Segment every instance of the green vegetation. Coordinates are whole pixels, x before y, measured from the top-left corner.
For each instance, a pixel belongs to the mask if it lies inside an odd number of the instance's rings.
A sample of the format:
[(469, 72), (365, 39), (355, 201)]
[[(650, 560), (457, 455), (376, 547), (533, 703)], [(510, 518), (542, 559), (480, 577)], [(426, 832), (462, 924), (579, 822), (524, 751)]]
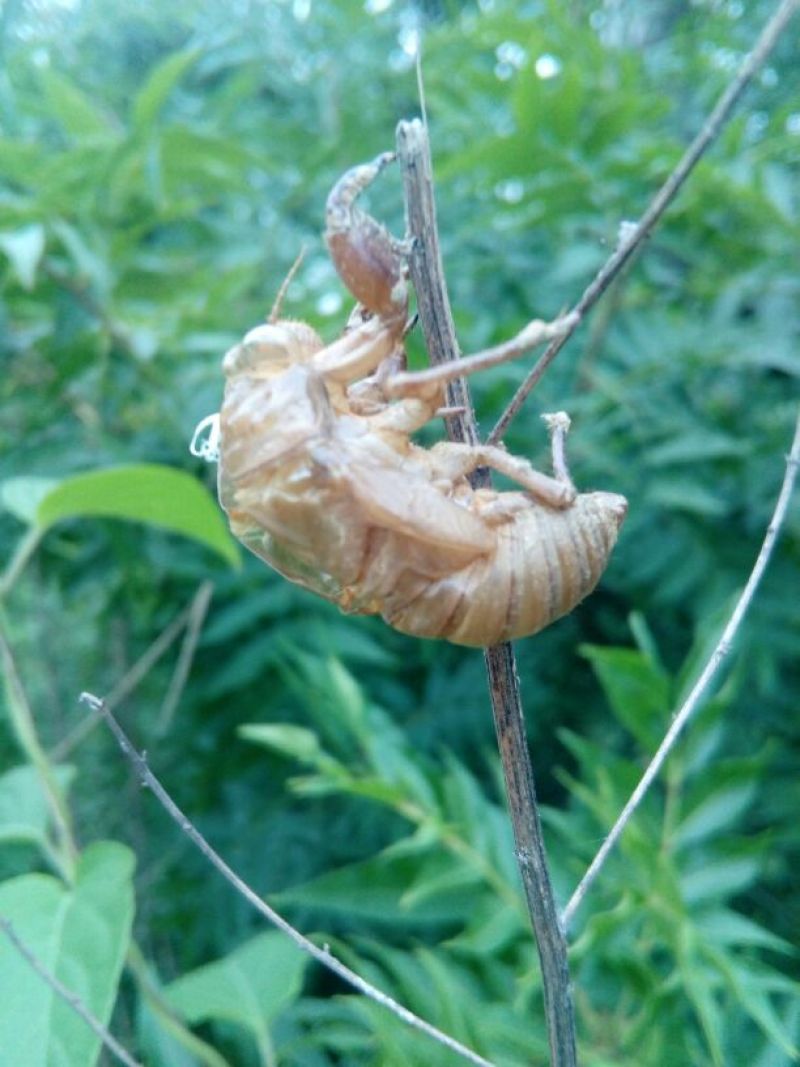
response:
[[(120, 0), (116, 3), (9, 0), (0, 12), (0, 527), (5, 686), (0, 724), (0, 911), (34, 952), (149, 1067), (388, 1067), (458, 1061), (318, 968), (257, 919), (139, 787), (111, 737), (76, 702), (81, 690), (113, 694), (119, 716), (162, 781), (231, 866), (294, 922), (387, 992), (502, 1067), (547, 1063), (538, 969), (519, 887), (480, 654), (397, 635), (376, 619), (345, 617), (237, 550), (213, 501), (213, 471), (187, 453), (195, 423), (219, 407), (222, 353), (266, 313), (301, 246), (307, 254), (284, 308), (335, 338), (349, 310), (320, 238), (325, 194), (344, 169), (392, 146), (396, 120), (417, 113), (416, 79), (407, 50), (418, 13), (408, 3)], [(548, 443), (538, 413), (564, 407), (573, 417), (569, 459), (578, 486), (623, 492), (632, 506), (602, 588), (574, 613), (516, 650), (556, 889), (564, 904), (697, 674), (754, 559), (778, 490), (798, 400), (800, 141), (795, 24), (635, 264), (612, 288), (536, 390), (506, 443), (544, 468)], [(425, 77), (445, 265), (464, 352), (508, 337), (532, 316), (550, 317), (573, 302), (680, 156), (775, 5), (766, 1), (472, 2), (426, 2)], [(800, 510), (794, 502), (781, 543), (720, 688), (699, 714), (576, 919), (571, 957), (584, 1067), (783, 1067), (799, 1059), (800, 665)], [(99, 1041), (0, 938), (0, 1060), (22, 1067), (95, 1064)], [(474, 380), (479, 417), (488, 431), (526, 369), (509, 364)], [(388, 172), (369, 196), (373, 212), (402, 232), (399, 175)], [(125, 676), (164, 630), (168, 636), (137, 678)]]

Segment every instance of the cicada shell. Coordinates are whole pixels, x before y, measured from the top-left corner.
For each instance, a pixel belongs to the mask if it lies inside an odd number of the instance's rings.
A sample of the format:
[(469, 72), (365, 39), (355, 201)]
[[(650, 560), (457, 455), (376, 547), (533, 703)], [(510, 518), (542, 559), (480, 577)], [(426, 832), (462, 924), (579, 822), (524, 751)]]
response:
[[(484, 366), (487, 359), (457, 361), (456, 369), (410, 375), (403, 372), (407, 293), (401, 256), (388, 234), (354, 205), (358, 194), (388, 161), (383, 158), (347, 173), (329, 197), (327, 238), (336, 267), (360, 303), (341, 339), (327, 346), (306, 323), (274, 321), (255, 328), (224, 357), (226, 388), (218, 423), (219, 495), (234, 534), (251, 550), (288, 579), (339, 605), (347, 613), (377, 614), (401, 632), (480, 648), (535, 633), (576, 606), (595, 586), (608, 561), (626, 510), (625, 498), (609, 492), (576, 493), (561, 457), (567, 416), (552, 417), (555, 477), (548, 476), (500, 448), (441, 443), (427, 449), (414, 444), (411, 435), (441, 410), (445, 378)], [(502, 492), (470, 485), (469, 474), (487, 465), (515, 480), (521, 491)], [(526, 326), (526, 347), (555, 336), (566, 327), (563, 320)]]

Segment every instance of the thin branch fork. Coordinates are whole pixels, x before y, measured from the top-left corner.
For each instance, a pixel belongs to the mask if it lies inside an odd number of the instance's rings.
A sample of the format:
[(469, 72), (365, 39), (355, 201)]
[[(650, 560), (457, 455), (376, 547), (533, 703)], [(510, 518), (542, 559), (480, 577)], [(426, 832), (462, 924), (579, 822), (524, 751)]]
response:
[[(565, 939), (560, 924), (548, 867), (538, 810), (513, 649), (509, 643), (484, 650), (492, 706), (522, 881), (540, 960), (552, 1067), (576, 1067), (575, 1025)], [(398, 157), (403, 175), (407, 218), (407, 232), (412, 244), (409, 267), (416, 294), (418, 311), (431, 363), (436, 367), (458, 359), (458, 349), (438, 243), (430, 152), (426, 129), (420, 121), (401, 122), (397, 130)], [(450, 440), (478, 444), (478, 433), (469, 391), (462, 377), (448, 384), (447, 404), (458, 411), (445, 419)], [(489, 485), (488, 471), (478, 471), (474, 484)]]
[(301, 949), (351, 987), (389, 1011), (410, 1027), (414, 1028), (478, 1067), (496, 1067), (491, 1062), (424, 1020), (368, 982), (332, 955), (326, 946), (321, 948), (294, 927), (256, 893), (221, 857), (177, 804), (150, 769), (145, 756), (136, 750), (111, 711), (107, 703), (93, 694), (85, 692), (79, 698), (88, 708), (102, 717), (126, 758), (130, 761), (142, 786), (149, 789), (167, 813), (205, 858), (235, 890), (238, 894), (264, 918), (286, 935)]
[(798, 412), (793, 441), (786, 463), (786, 469), (781, 489), (760, 550), (750, 575), (719, 640), (685, 702), (675, 715), (662, 742), (618, 818), (577, 887), (564, 910), (562, 920), (564, 928), (568, 928), (576, 912), (675, 745), (681, 732), (698, 706), (731, 649), (736, 634), (765, 571), (785, 519), (800, 463), (800, 409)]
[(574, 322), (550, 343), (512, 398), (487, 439), (487, 443), (496, 444), (503, 436), (532, 390), (575, 331), (586, 313), (593, 307), (637, 251), (661, 218), (700, 159), (722, 130), (747, 86), (764, 63), (793, 15), (800, 9), (800, 0), (782, 0), (772, 17), (764, 28), (754, 48), (744, 59), (736, 76), (724, 91), (699, 132), (637, 223), (624, 226), (617, 247), (581, 296), (572, 311)]

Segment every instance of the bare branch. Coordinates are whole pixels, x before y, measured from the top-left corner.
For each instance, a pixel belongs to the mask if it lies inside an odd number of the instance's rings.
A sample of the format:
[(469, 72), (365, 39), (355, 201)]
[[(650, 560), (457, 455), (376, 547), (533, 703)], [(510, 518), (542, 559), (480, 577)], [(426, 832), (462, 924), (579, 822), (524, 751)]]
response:
[[(198, 609), (198, 603), (206, 602), (213, 589), (206, 591), (206, 587), (212, 583), (202, 582), (198, 587), (191, 600), (165, 628), (138, 659), (133, 664), (104, 699), (112, 710), (127, 699), (187, 627), (191, 628), (193, 618)], [(55, 763), (61, 761), (94, 730), (101, 720), (99, 715), (91, 710), (84, 719), (51, 750), (50, 757)], [(175, 674), (180, 670), (180, 657)], [(189, 647), (193, 653), (193, 641)], [(187, 633), (184, 648), (188, 641)], [(170, 686), (171, 692), (175, 677)]]
[(263, 917), (284, 933), (303, 951), (307, 953), (347, 984), (389, 1011), (409, 1026), (420, 1031), (468, 1061), (481, 1067), (495, 1067), (492, 1063), (433, 1026), (366, 981), (336, 958), (325, 948), (320, 948), (297, 930), (240, 878), (212, 847), (191, 821), (177, 805), (150, 769), (144, 756), (137, 752), (104, 701), (89, 693), (82, 693), (80, 700), (103, 718), (116, 739), (123, 753), (131, 763), (142, 785), (150, 790), (171, 818), (211, 865), (215, 867), (231, 886)]
[(800, 414), (799, 410), (791, 450), (787, 458), (784, 480), (763, 542), (752, 571), (718, 643), (686, 700), (675, 716), (662, 742), (620, 815), (569, 901), (562, 915), (563, 928), (568, 927), (585, 896), (670, 753), (682, 730), (695, 710), (729, 652), (736, 634), (766, 568), (785, 517), (800, 463)]
[(141, 1063), (133, 1058), (86, 1006), (78, 995), (67, 987), (45, 966), (16, 933), (10, 920), (0, 915), (0, 928), (14, 947), (30, 966), (57, 995), (67, 1003), (70, 1007), (86, 1024), (115, 1058), (128, 1067), (142, 1067)]
[[(484, 650), (492, 706), (516, 845), (516, 854), (540, 960), (552, 1067), (572, 1067), (576, 1064), (575, 1025), (565, 939), (561, 929), (547, 864), (513, 650), (508, 643)], [(398, 156), (403, 173), (408, 231), (412, 244), (409, 266), (430, 361), (437, 369), (458, 358), (458, 350), (439, 248), (429, 145), (426, 128), (418, 121), (400, 123), (397, 132)], [(463, 377), (449, 383), (446, 403), (456, 411), (445, 420), (449, 439), (476, 444), (478, 436), (470, 394)], [(475, 484), (490, 485), (488, 471), (476, 472)]]
[(575, 324), (551, 342), (513, 397), (487, 439), (487, 443), (498, 443), (521, 408), (526, 398), (577, 328), (583, 316), (595, 304), (658, 222), (703, 154), (718, 136), (746, 87), (763, 64), (790, 20), (800, 7), (800, 0), (782, 0), (751, 52), (745, 57), (737, 74), (723, 93), (698, 134), (637, 223), (625, 226), (616, 249), (581, 296), (572, 311), (576, 318)]
[(158, 717), (157, 734), (163, 737), (168, 731), (190, 672), (200, 634), (214, 590), (214, 583), (207, 580), (201, 583), (190, 605), (185, 635), (174, 671)]

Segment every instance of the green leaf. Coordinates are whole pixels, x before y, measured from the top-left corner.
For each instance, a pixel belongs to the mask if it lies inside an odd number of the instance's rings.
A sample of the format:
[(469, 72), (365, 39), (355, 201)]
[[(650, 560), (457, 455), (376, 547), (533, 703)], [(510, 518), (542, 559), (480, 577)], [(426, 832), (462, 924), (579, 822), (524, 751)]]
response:
[(662, 668), (661, 659), (656, 641), (644, 615), (640, 612), (634, 611), (629, 616), (628, 623), (637, 646), (646, 659), (657, 668)]
[(736, 822), (748, 808), (755, 797), (757, 786), (755, 781), (738, 784), (734, 784), (717, 790), (696, 806), (681, 822), (675, 833), (675, 842), (681, 847), (695, 844), (717, 834), (725, 828)]
[[(772, 1040), (766, 1038), (763, 1051), (753, 1063), (751, 1067), (791, 1067), (799, 1061), (800, 1055), (796, 1047), (792, 1055), (778, 1049)], [(800, 996), (795, 995), (790, 998), (783, 1011), (780, 1021), (785, 1033), (792, 1035), (800, 1035)]]
[(710, 945), (717, 947), (724, 946), (756, 946), (780, 952), (795, 953), (795, 948), (791, 944), (753, 921), (738, 913), (725, 908), (719, 908), (696, 917), (695, 923), (698, 933), (706, 938)]
[[(69, 888), (53, 877), (33, 873), (0, 884), (0, 914), (12, 922), (15, 933), (50, 973), (76, 994), (93, 1015), (105, 1025), (110, 1018), (128, 945), (134, 908), (132, 881), (134, 861), (131, 851), (116, 842), (103, 842), (90, 845), (79, 859), (74, 886)], [(93, 1067), (100, 1051), (100, 1040), (73, 1010), (6, 941), (0, 948), (0, 1050), (14, 1050), (14, 1067)]]
[(317, 735), (311, 730), (289, 724), (246, 724), (239, 727), (237, 733), (244, 739), (269, 748), (283, 755), (291, 757), (303, 763), (318, 766), (322, 760), (329, 760), (321, 747)]
[[(463, 923), (472, 915), (477, 902), (485, 895), (485, 888), (477, 873), (449, 855), (424, 850), (421, 855), (391, 846), (376, 856), (326, 872), (305, 884), (285, 890), (270, 899), (280, 906), (310, 908), (326, 916), (342, 916), (385, 924)], [(418, 896), (417, 889), (424, 890), (429, 881), (436, 881), (437, 888)]]
[(37, 272), (45, 247), (45, 230), (41, 224), (35, 223), (15, 230), (0, 232), (0, 247), (8, 259), (19, 283), (23, 288), (29, 291), (34, 288)]
[(682, 897), (688, 905), (696, 905), (714, 900), (730, 898), (745, 890), (753, 883), (760, 873), (760, 862), (755, 858), (744, 856), (721, 859), (709, 862), (688, 874), (682, 875), (680, 885)]
[(752, 961), (744, 962), (728, 954), (716, 951), (712, 948), (708, 954), (730, 984), (741, 1011), (750, 1017), (774, 1043), (795, 1061), (800, 1060), (800, 1053), (792, 1035), (776, 1011), (771, 998), (773, 991), (789, 992), (793, 1001), (796, 1001), (800, 987), (775, 969), (753, 965)]
[(581, 652), (592, 664), (615, 716), (647, 750), (655, 748), (666, 725), (670, 709), (670, 678), (649, 658), (637, 650), (622, 648), (607, 648), (586, 645), (581, 647)]
[(65, 131), (76, 138), (82, 138), (94, 135), (106, 136), (114, 131), (114, 125), (110, 116), (98, 106), (94, 100), (74, 83), (51, 68), (44, 68), (40, 74), (41, 83), (45, 93), (51, 114), (58, 120)]
[(330, 656), (326, 661), (330, 686), (330, 698), (340, 712), (343, 720), (346, 722), (354, 737), (364, 737), (366, 733), (366, 706), (363, 693), (355, 678), (342, 663)]
[(680, 971), (687, 996), (693, 1007), (707, 1044), (712, 1063), (717, 1067), (723, 1067), (724, 1061), (722, 1046), (723, 1025), (720, 1010), (712, 991), (712, 985), (704, 969), (693, 958), (681, 963)]
[(92, 244), (89, 234), (64, 219), (56, 219), (51, 223), (50, 228), (55, 238), (59, 240), (71, 260), (75, 273), (84, 285), (90, 286), (107, 301), (111, 291), (114, 279), (112, 267)]
[(193, 1033), (161, 999), (153, 996), (140, 1000), (137, 1022), (137, 1043), (143, 1063), (157, 1067), (232, 1067), (231, 1063), (206, 1042)]
[[(794, 1040), (790, 1031), (776, 1011), (766, 992), (758, 988), (756, 983), (748, 980), (747, 972), (740, 969), (742, 978), (739, 995), (741, 1009), (746, 1012), (775, 1044), (796, 1063), (800, 1060), (800, 1048)], [(794, 989), (794, 1000), (800, 995), (800, 986)]]
[[(11, 769), (0, 777), (0, 841), (24, 841), (43, 846), (46, 842), (47, 831), (50, 820), (50, 808), (46, 797), (42, 790), (39, 776), (33, 767), (26, 765)], [(66, 789), (74, 775), (74, 768), (65, 766), (53, 768), (59, 785)]]
[(228, 531), (219, 509), (205, 488), (191, 475), (178, 469), (152, 464), (140, 464), (106, 469), (73, 476), (62, 481), (43, 498), (37, 511), (37, 523), (46, 528), (63, 519), (93, 516), (115, 518), (146, 523), (181, 534), (209, 547), (234, 566), (239, 565), (239, 550)]
[(520, 914), (507, 907), (498, 908), (496, 898), (488, 897), (477, 904), (464, 931), (450, 939), (450, 943), (461, 951), (472, 953), (479, 960), (491, 959), (512, 945), (518, 944), (522, 929)]
[(15, 141), (3, 136), (0, 140), (0, 175), (7, 179), (20, 185), (27, 186), (33, 176), (37, 175), (46, 156), (42, 145), (20, 140)]
[(28, 525), (36, 525), (38, 510), (43, 500), (52, 489), (59, 484), (58, 479), (30, 476), (22, 476), (5, 480), (0, 487), (0, 503), (3, 508)]
[(704, 430), (697, 430), (682, 434), (650, 448), (643, 455), (642, 460), (645, 465), (653, 468), (687, 464), (694, 467), (698, 463), (715, 460), (742, 457), (752, 451), (752, 445), (726, 434)]
[(197, 58), (199, 54), (195, 49), (177, 52), (169, 56), (153, 69), (143, 86), (134, 99), (132, 116), (134, 125), (140, 130), (149, 128), (154, 122), (172, 90), (185, 72)]
[(721, 518), (730, 512), (730, 504), (720, 496), (689, 480), (680, 480), (676, 478), (653, 483), (647, 491), (647, 499), (649, 505), (671, 511), (683, 511), (707, 518)]
[(280, 932), (267, 932), (248, 941), (224, 958), (199, 968), (185, 975), (165, 988), (164, 995), (168, 1003), (191, 1024), (212, 1020), (231, 1022), (242, 1026), (252, 1033), (260, 1048), (271, 1048), (270, 1029), (274, 1021), (299, 995), (309, 957)]

